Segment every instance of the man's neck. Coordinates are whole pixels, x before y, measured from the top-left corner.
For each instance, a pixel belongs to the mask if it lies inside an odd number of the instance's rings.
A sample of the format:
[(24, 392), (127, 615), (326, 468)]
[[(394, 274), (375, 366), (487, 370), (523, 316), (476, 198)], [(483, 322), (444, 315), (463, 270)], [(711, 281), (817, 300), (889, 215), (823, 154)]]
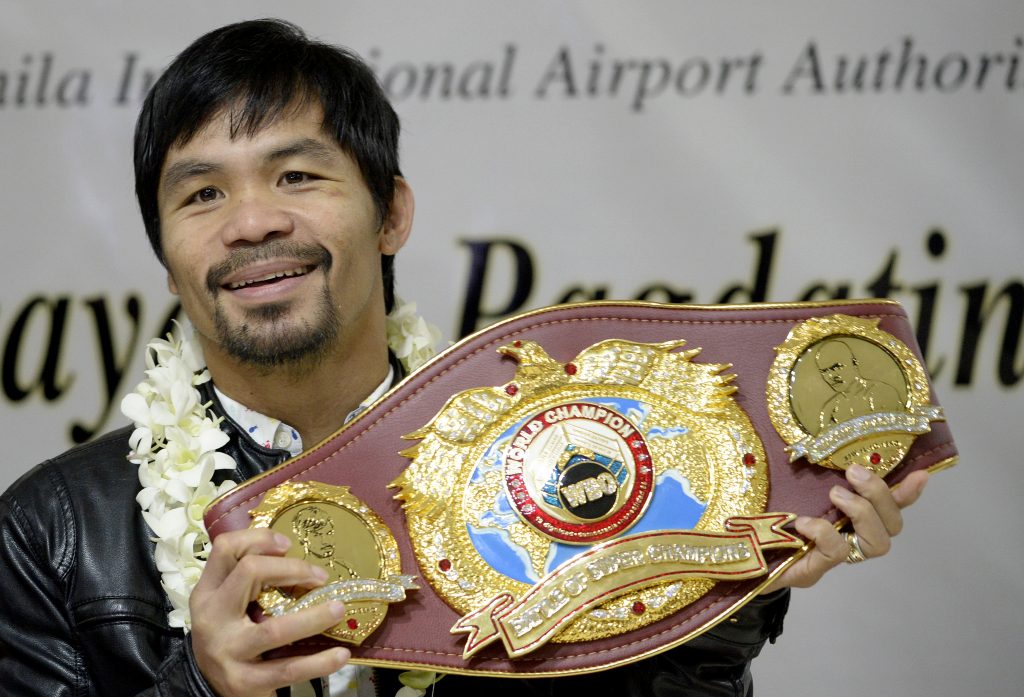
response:
[(349, 351), (342, 355), (329, 354), (311, 365), (291, 365), (269, 368), (258, 368), (240, 363), (215, 351), (207, 353), (208, 368), (217, 388), (233, 399), (258, 412), (285, 422), (298, 430), (307, 449), (327, 438), (342, 426), (345, 416), (355, 409), (386, 377), (389, 367), (386, 343), (381, 341), (378, 350)]

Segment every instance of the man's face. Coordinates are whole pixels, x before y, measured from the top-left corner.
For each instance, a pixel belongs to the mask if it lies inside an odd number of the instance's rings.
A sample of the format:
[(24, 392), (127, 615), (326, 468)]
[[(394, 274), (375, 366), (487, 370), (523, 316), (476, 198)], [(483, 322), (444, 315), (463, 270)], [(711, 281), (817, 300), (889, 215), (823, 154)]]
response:
[(844, 392), (851, 388), (858, 375), (853, 356), (848, 347), (837, 340), (823, 343), (815, 357), (817, 366), (824, 380), (834, 390), (838, 392)]
[(207, 352), (217, 351), (234, 360), (264, 366), (315, 360), (347, 337), (354, 337), (384, 316), (380, 253), (393, 254), (403, 243), (383, 227), (357, 165), (322, 128), (322, 111), (316, 107), (282, 117), (250, 138), (243, 134), (231, 139), (227, 114), (216, 116), (187, 144), (170, 149), (162, 169), (158, 198), (164, 250), (171, 292), (177, 293)]
[(300, 527), (299, 534), (300, 540), (309, 553), (316, 557), (330, 560), (334, 555), (334, 527), (330, 519), (325, 517), (321, 518), (312, 517), (306, 519)]

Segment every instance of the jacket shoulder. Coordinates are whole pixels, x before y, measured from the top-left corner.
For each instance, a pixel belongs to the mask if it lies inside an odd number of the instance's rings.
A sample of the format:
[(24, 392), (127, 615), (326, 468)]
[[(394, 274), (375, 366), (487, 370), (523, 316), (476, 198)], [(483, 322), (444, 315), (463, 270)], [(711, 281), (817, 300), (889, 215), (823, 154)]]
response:
[(10, 486), (5, 495), (20, 499), (36, 495), (41, 491), (51, 491), (56, 478), (73, 482), (84, 477), (96, 477), (119, 479), (127, 474), (134, 476), (137, 468), (127, 460), (129, 450), (128, 439), (133, 429), (128, 425), (70, 449), (37, 465), (22, 475)]
[(58, 574), (65, 573), (73, 555), (73, 547), (80, 521), (95, 516), (118, 516), (127, 513), (127, 502), (133, 502), (139, 487), (136, 467), (127, 460), (131, 427), (125, 427), (73, 448), (34, 467), (16, 480), (0, 498), (0, 522), (9, 534), (13, 528), (20, 528), (35, 541), (36, 552), (53, 563)]

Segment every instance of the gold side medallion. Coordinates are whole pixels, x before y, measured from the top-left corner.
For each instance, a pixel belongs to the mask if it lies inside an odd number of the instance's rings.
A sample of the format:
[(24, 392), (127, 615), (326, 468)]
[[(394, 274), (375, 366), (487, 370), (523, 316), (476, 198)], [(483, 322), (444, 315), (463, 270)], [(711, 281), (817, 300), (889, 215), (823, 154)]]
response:
[(323, 634), (357, 646), (383, 622), (389, 603), (404, 601), (406, 590), (416, 589), (413, 576), (402, 575), (397, 542), (381, 518), (350, 492), (348, 487), (341, 487), (315, 482), (288, 482), (268, 490), (259, 506), (249, 512), (253, 519), (251, 527), (267, 527), (292, 539), (293, 544), (285, 556), (305, 559), (326, 569), (329, 575), (326, 584), (297, 597), (289, 590), (275, 588), (262, 592), (257, 601), (268, 615), (278, 616), (331, 600), (339, 600), (345, 603), (346, 613), (343, 620)]
[(467, 634), (464, 657), (500, 639), (510, 657), (526, 654), (549, 642), (579, 642), (620, 635), (670, 616), (705, 595), (718, 579), (744, 579), (766, 574), (763, 548), (801, 546), (801, 542), (781, 529), (793, 516), (765, 513), (768, 485), (764, 449), (750, 421), (734, 399), (728, 365), (693, 362), (700, 349), (680, 351), (684, 340), (650, 344), (613, 339), (594, 344), (565, 364), (552, 359), (539, 344), (524, 339), (498, 349), (520, 363), (514, 379), (504, 385), (471, 389), (454, 395), (428, 424), (405, 437), (420, 441), (402, 453), (413, 461), (394, 483), (404, 504), (411, 542), (424, 578), (451, 607), (464, 615), (450, 631)]
[(907, 345), (878, 327), (879, 320), (838, 315), (810, 319), (796, 326), (779, 347), (767, 382), (767, 398), (770, 417), (777, 431), (787, 443), (791, 462), (803, 457), (822, 466), (844, 470), (856, 462), (883, 477), (902, 461), (916, 437), (930, 430), (930, 421), (945, 420), (941, 408), (930, 403), (930, 387), (924, 368)]

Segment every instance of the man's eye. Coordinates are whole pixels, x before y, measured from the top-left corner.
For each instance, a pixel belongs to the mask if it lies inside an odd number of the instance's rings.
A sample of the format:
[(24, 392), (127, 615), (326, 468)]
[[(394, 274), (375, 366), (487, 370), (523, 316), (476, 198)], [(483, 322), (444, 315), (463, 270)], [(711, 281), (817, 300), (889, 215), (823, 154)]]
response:
[(293, 171), (285, 173), (282, 177), (282, 182), (286, 184), (299, 184), (307, 181), (311, 178), (307, 173)]
[(213, 187), (204, 187), (196, 192), (191, 198), (191, 201), (204, 203), (213, 201), (217, 198), (219, 193), (217, 189)]

